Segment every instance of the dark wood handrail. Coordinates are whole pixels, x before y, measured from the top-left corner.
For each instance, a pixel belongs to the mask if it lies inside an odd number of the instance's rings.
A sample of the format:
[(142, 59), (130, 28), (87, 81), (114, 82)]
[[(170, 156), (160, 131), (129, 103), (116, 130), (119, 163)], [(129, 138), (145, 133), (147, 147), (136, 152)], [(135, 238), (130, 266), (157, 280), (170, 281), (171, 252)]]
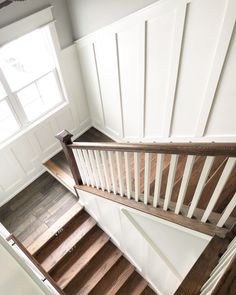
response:
[(173, 154), (193, 155), (212, 156), (227, 156), (236, 157), (236, 143), (171, 143), (149, 144), (144, 144), (146, 143), (138, 144), (115, 143), (111, 143), (103, 142), (105, 143), (77, 142), (73, 142), (72, 144), (68, 144), (67, 147), (73, 149), (88, 149), (92, 150), (113, 151), (136, 152), (156, 153)]
[(24, 246), (18, 239), (15, 235), (11, 234), (12, 235), (8, 236), (6, 240), (8, 241), (12, 240), (20, 249), (27, 257), (35, 266), (42, 274), (45, 278), (45, 279), (49, 281), (54, 288), (56, 289), (59, 294), (64, 295), (66, 294), (59, 288), (59, 287), (55, 282), (49, 275), (42, 267), (38, 262), (28, 251)]

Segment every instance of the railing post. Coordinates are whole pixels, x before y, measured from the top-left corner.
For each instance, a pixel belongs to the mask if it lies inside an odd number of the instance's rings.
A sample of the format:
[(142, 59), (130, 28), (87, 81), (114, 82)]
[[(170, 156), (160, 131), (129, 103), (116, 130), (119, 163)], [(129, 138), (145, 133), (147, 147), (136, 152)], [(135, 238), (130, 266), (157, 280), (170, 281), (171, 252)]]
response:
[(77, 185), (82, 184), (81, 176), (80, 175), (77, 165), (72, 149), (67, 146), (70, 144), (72, 144), (72, 140), (71, 139), (73, 135), (69, 132), (67, 130), (63, 130), (55, 136), (61, 143), (63, 150), (69, 165), (74, 179)]

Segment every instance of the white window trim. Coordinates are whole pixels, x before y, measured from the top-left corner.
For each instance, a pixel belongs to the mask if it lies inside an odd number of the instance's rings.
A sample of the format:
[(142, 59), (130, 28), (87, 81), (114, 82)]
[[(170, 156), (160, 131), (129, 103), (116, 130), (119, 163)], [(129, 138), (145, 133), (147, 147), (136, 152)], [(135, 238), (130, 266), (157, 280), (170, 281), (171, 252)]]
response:
[(28, 33), (48, 24), (51, 22), (54, 22), (54, 20), (52, 12), (52, 6), (48, 7), (22, 19), (11, 24), (0, 29), (0, 46), (4, 46), (3, 45), (12, 41)]
[[(1, 46), (14, 40), (41, 27), (48, 26), (50, 35), (54, 49), (56, 69), (56, 76), (59, 83), (59, 88), (61, 92), (63, 100), (60, 104), (53, 107), (53, 109), (47, 111), (35, 120), (28, 123), (22, 125), (22, 122), (24, 122), (23, 118), (18, 118), (11, 104), (17, 104), (17, 109), (23, 109), (18, 99), (14, 97), (14, 93), (10, 88), (8, 83), (0, 68), (0, 79), (2, 82), (5, 90), (8, 89), (6, 97), (1, 99), (2, 100), (6, 99), (8, 104), (13, 111), (13, 114), (20, 128), (15, 133), (11, 135), (0, 143), (0, 150), (29, 131), (61, 110), (68, 107), (69, 103), (68, 97), (62, 77), (61, 70), (60, 60), (61, 54), (61, 49), (59, 40), (56, 29), (55, 22), (52, 14), (52, 10), (53, 6), (49, 7), (20, 20), (0, 29), (0, 46)], [(25, 114), (22, 116), (25, 117)]]

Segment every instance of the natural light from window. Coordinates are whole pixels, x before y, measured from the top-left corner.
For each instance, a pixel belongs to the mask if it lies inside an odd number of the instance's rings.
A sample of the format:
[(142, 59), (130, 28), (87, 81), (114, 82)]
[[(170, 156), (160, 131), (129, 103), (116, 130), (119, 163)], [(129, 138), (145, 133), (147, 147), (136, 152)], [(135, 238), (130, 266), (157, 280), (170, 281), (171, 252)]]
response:
[(18, 131), (19, 129), (19, 125), (16, 120), (12, 111), (7, 101), (6, 94), (1, 82), (0, 83), (0, 139), (4, 140), (5, 139), (9, 136), (9, 133), (11, 135)]
[(9, 137), (20, 129), (29, 126), (32, 122), (41, 117), (49, 111), (61, 104), (64, 100), (58, 75), (56, 67), (54, 48), (53, 49), (52, 41), (48, 27), (42, 27), (5, 45), (0, 48), (0, 136), (0, 142)]

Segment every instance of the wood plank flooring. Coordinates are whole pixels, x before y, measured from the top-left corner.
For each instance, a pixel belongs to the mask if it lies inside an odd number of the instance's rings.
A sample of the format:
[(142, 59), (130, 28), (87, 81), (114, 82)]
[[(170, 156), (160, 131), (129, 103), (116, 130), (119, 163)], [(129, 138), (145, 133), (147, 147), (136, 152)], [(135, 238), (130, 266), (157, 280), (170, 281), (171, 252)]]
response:
[(29, 247), (34, 241), (36, 239), (54, 225), (58, 219), (62, 216), (77, 202), (77, 198), (71, 193), (61, 184), (56, 179), (46, 172), (5, 205), (0, 208), (0, 221), (10, 233), (12, 233), (22, 242), (25, 247)]

